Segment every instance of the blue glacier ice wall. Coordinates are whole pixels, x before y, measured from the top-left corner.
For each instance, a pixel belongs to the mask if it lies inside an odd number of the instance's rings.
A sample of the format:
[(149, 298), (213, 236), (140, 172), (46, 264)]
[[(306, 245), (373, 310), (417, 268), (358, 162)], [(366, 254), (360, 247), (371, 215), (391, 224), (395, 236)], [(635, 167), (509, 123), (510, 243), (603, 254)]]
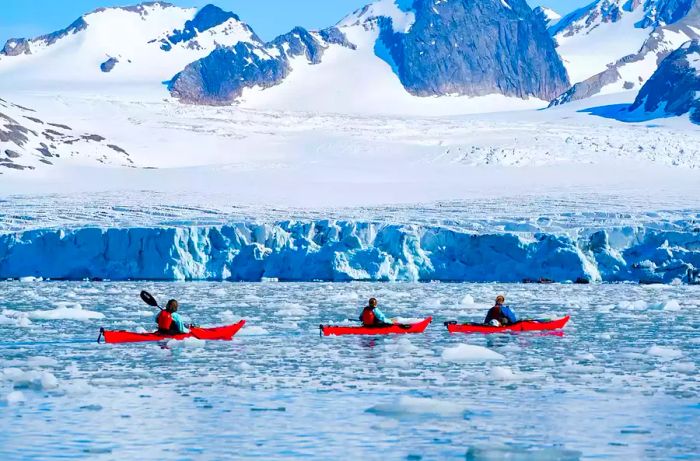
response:
[(687, 232), (654, 230), (640, 227), (631, 227), (585, 232), (576, 237), (539, 233), (509, 233), (477, 234), (446, 227), (427, 227), (340, 221), (289, 222), (270, 224), (237, 224), (210, 227), (38, 230), (0, 235), (0, 278), (37, 277), (74, 280), (90, 279), (205, 280), (258, 281), (268, 277), (288, 281), (347, 281), (351, 280), (408, 281), (487, 281), (510, 282), (543, 278), (563, 282), (583, 279), (593, 281), (631, 281), (649, 283), (668, 283), (685, 277), (689, 270), (700, 267), (700, 230), (690, 228)]

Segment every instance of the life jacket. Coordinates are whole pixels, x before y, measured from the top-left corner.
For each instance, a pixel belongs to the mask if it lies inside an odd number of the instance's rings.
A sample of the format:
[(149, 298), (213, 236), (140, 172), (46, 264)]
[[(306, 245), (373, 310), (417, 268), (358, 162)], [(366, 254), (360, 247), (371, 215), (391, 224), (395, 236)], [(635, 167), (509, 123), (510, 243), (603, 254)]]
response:
[(172, 319), (171, 313), (164, 310), (161, 311), (157, 317), (157, 322), (159, 331), (169, 331), (173, 322)]
[(374, 326), (376, 323), (376, 317), (374, 313), (374, 309), (368, 306), (363, 309), (360, 319), (364, 326)]

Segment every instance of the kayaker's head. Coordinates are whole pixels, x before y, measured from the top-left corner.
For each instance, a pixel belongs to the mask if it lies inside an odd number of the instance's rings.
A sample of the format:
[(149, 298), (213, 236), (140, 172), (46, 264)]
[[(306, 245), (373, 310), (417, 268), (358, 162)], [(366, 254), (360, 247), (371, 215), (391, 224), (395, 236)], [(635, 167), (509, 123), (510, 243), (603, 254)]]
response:
[(166, 307), (166, 311), (170, 312), (171, 313), (177, 312), (178, 308), (178, 304), (177, 300), (173, 299), (172, 299), (167, 302)]
[(373, 308), (377, 307), (377, 305), (378, 303), (376, 298), (370, 298), (369, 303), (369, 307)]
[(505, 303), (505, 297), (502, 295), (498, 295), (495, 302), (496, 305), (501, 305)]

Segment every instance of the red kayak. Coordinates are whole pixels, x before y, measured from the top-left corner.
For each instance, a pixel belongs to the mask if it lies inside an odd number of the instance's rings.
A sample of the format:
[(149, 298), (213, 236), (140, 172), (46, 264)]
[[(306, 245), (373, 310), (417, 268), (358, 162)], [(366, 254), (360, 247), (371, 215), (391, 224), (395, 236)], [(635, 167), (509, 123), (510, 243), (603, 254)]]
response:
[[(124, 331), (112, 331), (101, 329), (100, 336), (103, 336), (106, 343), (130, 343), (154, 341), (175, 340), (181, 340), (192, 337), (203, 340), (219, 340), (230, 341), (233, 337), (245, 324), (245, 320), (242, 320), (235, 324), (226, 326), (210, 328), (204, 328), (194, 327), (190, 329), (190, 333), (174, 335), (165, 335), (157, 333), (140, 333)], [(99, 336), (97, 341), (100, 342)]]
[(383, 327), (348, 326), (344, 326), (320, 325), (321, 332), (324, 336), (357, 335), (378, 335), (401, 334), (414, 334), (423, 333), (432, 320), (431, 316), (417, 323), (406, 325), (395, 325)]
[(445, 324), (450, 333), (482, 333), (486, 334), (513, 331), (517, 332), (526, 331), (534, 331), (557, 330), (563, 328), (569, 320), (571, 316), (567, 316), (562, 318), (554, 320), (522, 320), (511, 325), (498, 327), (482, 324), (484, 323), (473, 323), (459, 324), (451, 322), (446, 322)]

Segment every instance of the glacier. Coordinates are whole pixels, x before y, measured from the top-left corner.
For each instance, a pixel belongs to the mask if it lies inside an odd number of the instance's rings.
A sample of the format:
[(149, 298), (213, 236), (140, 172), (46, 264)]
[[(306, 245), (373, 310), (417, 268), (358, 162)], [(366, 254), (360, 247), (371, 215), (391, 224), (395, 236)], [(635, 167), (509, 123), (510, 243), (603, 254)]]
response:
[(214, 226), (40, 229), (0, 234), (0, 279), (31, 277), (58, 280), (179, 280), (258, 281), (273, 279), (284, 281), (432, 281), (511, 282), (544, 280), (558, 282), (613, 282), (666, 283), (693, 282), (700, 264), (700, 229), (689, 226), (683, 230), (666, 230), (649, 225), (612, 227), (607, 229), (579, 229), (561, 234), (535, 231), (480, 233), (450, 226), (406, 225), (373, 222), (322, 220), (264, 222), (247, 222)]

